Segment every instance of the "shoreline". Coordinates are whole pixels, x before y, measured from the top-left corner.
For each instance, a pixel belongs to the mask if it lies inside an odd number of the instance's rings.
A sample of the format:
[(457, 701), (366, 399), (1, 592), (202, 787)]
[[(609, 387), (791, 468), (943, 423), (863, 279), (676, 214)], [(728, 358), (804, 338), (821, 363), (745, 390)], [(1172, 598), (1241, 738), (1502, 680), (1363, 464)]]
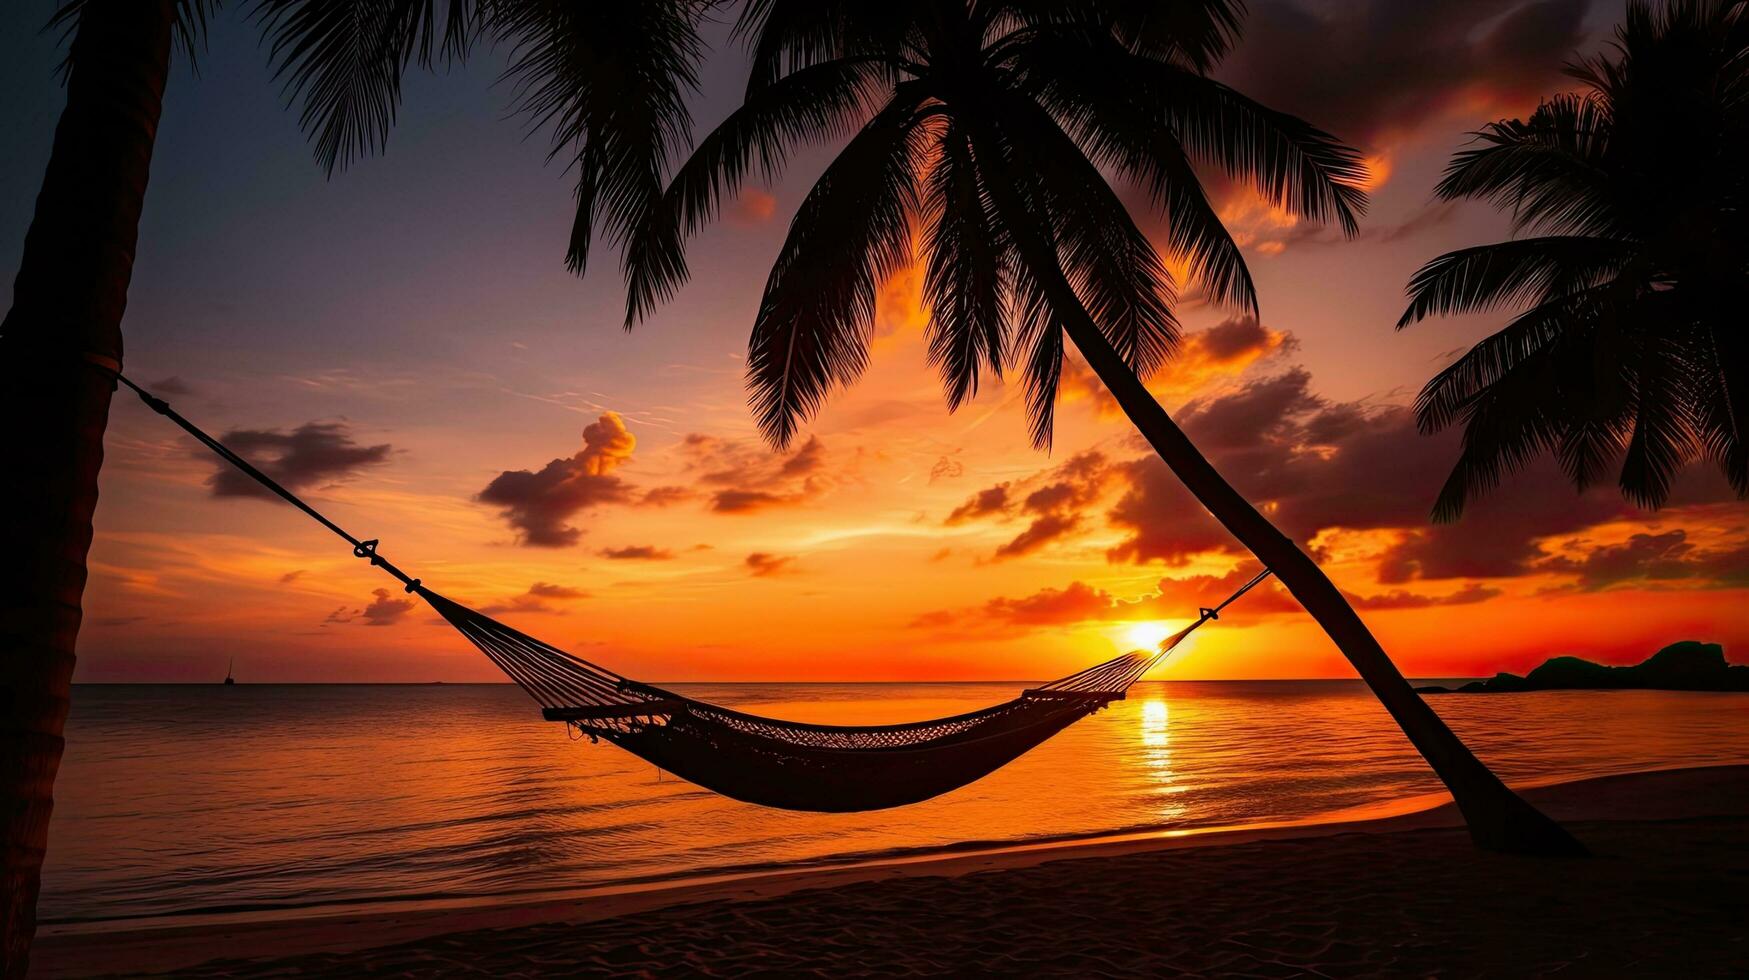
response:
[[(764, 901), (901, 879), (937, 879), (1149, 854), (1213, 851), (1263, 842), (1327, 840), (1362, 835), (1392, 835), (1461, 827), (1454, 805), (1441, 794), (1396, 801), (1358, 813), (1347, 811), (1304, 820), (1221, 828), (1146, 831), (948, 850), (827, 865), (702, 876), (507, 896), (503, 901), (463, 898), (344, 909), (322, 906), (300, 915), (283, 910), (49, 924), (40, 928), (31, 975), (41, 977), (80, 976), (122, 970), (179, 970), (241, 948), (257, 959), (316, 953), (344, 953), (464, 932), (589, 923), (699, 903)], [(1749, 766), (1709, 766), (1623, 774), (1517, 787), (1554, 818), (1568, 822), (1649, 822), (1749, 816)]]

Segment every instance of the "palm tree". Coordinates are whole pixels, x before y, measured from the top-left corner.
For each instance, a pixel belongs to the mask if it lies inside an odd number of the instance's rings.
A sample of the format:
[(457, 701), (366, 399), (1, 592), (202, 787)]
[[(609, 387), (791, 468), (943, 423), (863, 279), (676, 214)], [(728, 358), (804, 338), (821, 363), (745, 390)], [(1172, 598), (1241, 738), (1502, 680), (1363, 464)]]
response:
[(1436, 191), (1442, 199), (1478, 198), (1510, 210), (1521, 238), (1442, 254), (1414, 274), (1400, 328), (1432, 316), (1524, 307), (1503, 329), (1480, 342), (1425, 385), (1416, 407), (1421, 428), (1431, 432), (1462, 424), (1462, 452), (1434, 507), (1435, 519), (1456, 520), (1464, 505), (1547, 451), (1580, 491), (1605, 478), (1619, 457), (1619, 490), (1638, 505), (1656, 509), (1667, 500), (1675, 473), (1697, 458), (1717, 464), (1739, 496), (1749, 495), (1749, 340), (1743, 328), (1742, 299), (1749, 286), (1749, 5), (1740, 0), (1674, 0), (1661, 8), (1635, 0), (1618, 30), (1613, 55), (1576, 61), (1567, 70), (1583, 89), (1545, 101), (1528, 119), (1494, 122), (1477, 134), (1479, 145), (1456, 153)]
[[(16, 280), (13, 305), (0, 326), (0, 417), (5, 417), (5, 478), (0, 483), (0, 725), (0, 976), (21, 978), (26, 968), (69, 691), (109, 404), (123, 356), (121, 327), (162, 99), (176, 41), (192, 56), (217, 0), (72, 0), (53, 21), (72, 36), (65, 73), (67, 96)], [(553, 153), (576, 165), (577, 215), (565, 258), (580, 273), (598, 221), (618, 236), (635, 225), (660, 192), (667, 150), (689, 128), (683, 99), (693, 82), (702, 5), (692, 0), (630, 0), (590, 5), (554, 0), (258, 0), (253, 7), (270, 41), (272, 59), (328, 171), (382, 145), (399, 104), (401, 79), (410, 65), (462, 60), (477, 41), (505, 45), (518, 107), (535, 127), (551, 129)]]
[(1300, 120), (1257, 104), (1205, 74), (1236, 39), (1240, 4), (1227, 0), (1177, 3), (1002, 0), (759, 0), (748, 5), (735, 30), (749, 42), (753, 63), (745, 100), (678, 169), (649, 223), (627, 243), (628, 326), (671, 295), (688, 277), (683, 244), (754, 169), (775, 176), (792, 144), (849, 136), (795, 215), (754, 319), (747, 372), (753, 409), (768, 441), (782, 448), (836, 387), (854, 382), (866, 364), (877, 286), (922, 250), (931, 360), (941, 371), (950, 410), (976, 393), (981, 377), (1014, 366), (1024, 374), (1034, 443), (1048, 445), (1066, 339), (1074, 345), (1164, 461), (1239, 541), (1263, 561), (1330, 635), (1455, 796), (1478, 845), (1507, 851), (1581, 853), (1576, 841), (1505, 787), (1414, 692), (1340, 592), (1310, 559), (1228, 484), (1152, 397), (1141, 380), (1171, 355), (1178, 338), (1172, 276), (1104, 176), (1102, 168), (1142, 186), (1169, 221), (1168, 243), (1215, 300), (1254, 312), (1257, 298), (1243, 259), (1198, 182), (1199, 165), (1246, 182), (1297, 215), (1355, 230), (1365, 172), (1356, 151)]

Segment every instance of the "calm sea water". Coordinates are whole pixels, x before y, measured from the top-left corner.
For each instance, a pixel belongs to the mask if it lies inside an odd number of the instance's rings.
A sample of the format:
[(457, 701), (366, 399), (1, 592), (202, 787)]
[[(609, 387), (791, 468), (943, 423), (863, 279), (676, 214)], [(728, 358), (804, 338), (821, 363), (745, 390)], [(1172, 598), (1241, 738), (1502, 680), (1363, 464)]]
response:
[[(1138, 829), (1232, 825), (1314, 816), (1439, 791), (1438, 784), (1358, 681), (1148, 683), (981, 782), (921, 805), (870, 814), (816, 815), (767, 810), (727, 800), (673, 779), (612, 746), (568, 741), (563, 727), (543, 722), (523, 693), (510, 686), (88, 686), (76, 687), (41, 904), (44, 920), (61, 921), (268, 909), (310, 909), (379, 901), (498, 896), (774, 865), (815, 863), (979, 841), (1013, 841)], [(1508, 780), (1551, 780), (1663, 767), (1749, 762), (1749, 696), (1651, 692), (1550, 692), (1525, 695), (1433, 698), (1436, 709)], [(674, 685), (692, 696), (777, 717), (852, 725), (944, 716), (1007, 699), (1022, 685), (1010, 684)]]

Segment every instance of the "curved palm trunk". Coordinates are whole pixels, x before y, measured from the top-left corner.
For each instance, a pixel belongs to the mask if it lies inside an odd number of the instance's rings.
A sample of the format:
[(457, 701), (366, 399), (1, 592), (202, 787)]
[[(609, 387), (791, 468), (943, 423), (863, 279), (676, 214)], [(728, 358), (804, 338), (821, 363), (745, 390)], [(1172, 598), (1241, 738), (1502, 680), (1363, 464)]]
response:
[(1584, 855), (1586, 849), (1562, 828), (1516, 794), (1485, 766), (1411, 687), (1335, 585), (1293, 541), (1277, 529), (1221, 476), (1163, 409), (1104, 336), (1075, 293), (1062, 270), (1052, 238), (1015, 189), (996, 143), (985, 141), (980, 156), (995, 173), (987, 185), (1029, 270), (1040, 279), (1068, 336), (1139, 431), (1199, 502), (1276, 576), (1328, 634), (1453, 795), (1475, 843), (1489, 850), (1541, 854)]
[(1336, 586), (1292, 540), (1280, 532), (1220, 475), (1175, 423), (1083, 312), (1065, 318), (1066, 332), (1140, 432), (1195, 497), (1267, 567), (1325, 630), (1453, 795), (1476, 844), (1489, 850), (1541, 854), (1585, 854), (1585, 848), (1562, 828), (1522, 799), (1485, 766), (1411, 687)]
[(138, 227), (170, 58), (175, 0), (92, 0), (80, 15), (64, 109), (15, 284), (14, 304), (0, 329), (0, 418), (4, 418), (6, 475), (0, 482), (0, 658), (0, 965), (0, 977), (21, 978), (26, 970), (68, 699), (112, 382), (85, 357), (121, 362), (120, 326), (130, 281)]

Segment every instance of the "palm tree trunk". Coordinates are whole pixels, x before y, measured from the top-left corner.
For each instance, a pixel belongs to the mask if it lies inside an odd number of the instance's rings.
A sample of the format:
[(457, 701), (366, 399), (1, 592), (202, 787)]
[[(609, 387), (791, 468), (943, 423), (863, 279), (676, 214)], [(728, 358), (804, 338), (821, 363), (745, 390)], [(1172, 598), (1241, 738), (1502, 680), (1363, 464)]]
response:
[(106, 421), (114, 383), (103, 368), (119, 368), (122, 352), (120, 326), (131, 276), (139, 222), (170, 59), (176, 0), (91, 0), (80, 14), (72, 49), (67, 95), (15, 285), (13, 306), (0, 327), (0, 415), (7, 475), (0, 483), (0, 761), (0, 977), (25, 976), (69, 696)]
[(1337, 587), (1303, 551), (1245, 500), (1199, 452), (1084, 313), (1064, 318), (1067, 334), (1143, 436), (1197, 499), (1268, 568), (1327, 633), (1454, 796), (1475, 843), (1489, 850), (1541, 854), (1585, 854), (1585, 848), (1562, 828), (1522, 799), (1485, 766), (1411, 687)]
[(1411, 687), (1336, 586), (1294, 542), (1276, 528), (1220, 475), (1164, 410), (1099, 329), (1064, 275), (1050, 231), (1029, 211), (995, 143), (987, 140), (980, 156), (995, 174), (986, 184), (1012, 234), (1028, 269), (1040, 279), (1068, 336), (1138, 430), (1198, 501), (1276, 576), (1327, 633), (1453, 795), (1475, 843), (1488, 850), (1538, 854), (1584, 855), (1587, 850), (1562, 828), (1516, 794), (1485, 766)]

